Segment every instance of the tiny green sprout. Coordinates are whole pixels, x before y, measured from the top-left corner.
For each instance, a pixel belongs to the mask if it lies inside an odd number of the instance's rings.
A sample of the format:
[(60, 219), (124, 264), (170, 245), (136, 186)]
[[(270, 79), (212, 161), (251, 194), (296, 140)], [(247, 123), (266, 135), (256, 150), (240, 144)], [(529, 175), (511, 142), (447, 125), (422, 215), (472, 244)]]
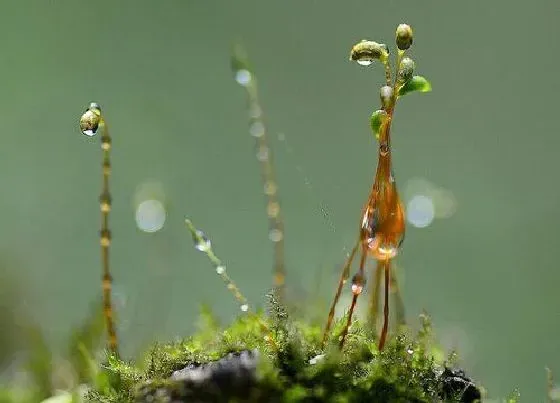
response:
[(399, 50), (403, 51), (409, 49), (413, 42), (413, 33), (412, 29), (409, 25), (405, 24), (399, 24), (396, 30), (396, 43)]
[(370, 125), (373, 132), (376, 137), (376, 139), (379, 139), (379, 135), (381, 127), (381, 126), (386, 120), (388, 115), (386, 111), (381, 109), (380, 110), (376, 110), (371, 116), (370, 121)]
[(351, 50), (350, 55), (350, 60), (355, 61), (359, 64), (363, 66), (368, 66), (372, 64), (375, 60), (379, 60), (383, 63), (387, 62), (388, 54), (388, 50), (387, 45), (378, 43), (373, 41), (366, 40), (362, 40), (362, 41), (354, 45)]
[(400, 97), (405, 95), (411, 92), (430, 92), (432, 88), (430, 82), (422, 76), (414, 76), (406, 82), (399, 90), (398, 96)]
[(415, 63), (412, 59), (408, 57), (404, 57), (401, 61), (400, 65), (398, 70), (397, 77), (399, 83), (405, 83), (411, 79), (413, 75), (415, 67)]

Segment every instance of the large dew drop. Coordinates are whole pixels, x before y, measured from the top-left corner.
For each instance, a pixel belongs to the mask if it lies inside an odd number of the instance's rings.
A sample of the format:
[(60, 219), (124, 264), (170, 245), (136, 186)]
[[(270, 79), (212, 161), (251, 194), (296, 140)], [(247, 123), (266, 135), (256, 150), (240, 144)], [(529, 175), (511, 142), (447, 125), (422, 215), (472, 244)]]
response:
[(80, 129), (83, 134), (89, 137), (93, 136), (97, 133), (101, 120), (101, 116), (99, 108), (93, 108), (90, 106), (83, 114), (80, 119)]

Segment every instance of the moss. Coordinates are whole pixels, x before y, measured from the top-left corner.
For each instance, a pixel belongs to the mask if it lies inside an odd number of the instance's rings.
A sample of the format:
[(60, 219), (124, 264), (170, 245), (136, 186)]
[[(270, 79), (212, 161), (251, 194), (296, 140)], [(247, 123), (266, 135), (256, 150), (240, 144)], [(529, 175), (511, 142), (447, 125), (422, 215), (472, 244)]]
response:
[[(320, 348), (321, 327), (286, 318), (279, 321), (260, 313), (240, 316), (228, 327), (220, 328), (206, 310), (202, 316), (202, 327), (198, 333), (179, 342), (154, 345), (142, 361), (136, 364), (110, 358), (105, 370), (112, 380), (109, 388), (90, 390), (88, 398), (92, 401), (108, 402), (233, 401), (268, 402), (359, 402), (368, 401), (391, 402), (429, 402), (451, 399), (453, 394), (463, 392), (461, 385), (455, 386), (441, 376), (446, 372), (441, 363), (435, 360), (424, 329), (415, 337), (408, 337), (403, 334), (393, 337), (384, 350), (378, 351), (375, 338), (364, 331), (358, 322), (354, 322), (343, 352), (333, 342), (324, 353)], [(335, 327), (335, 333), (343, 326), (339, 322)]]

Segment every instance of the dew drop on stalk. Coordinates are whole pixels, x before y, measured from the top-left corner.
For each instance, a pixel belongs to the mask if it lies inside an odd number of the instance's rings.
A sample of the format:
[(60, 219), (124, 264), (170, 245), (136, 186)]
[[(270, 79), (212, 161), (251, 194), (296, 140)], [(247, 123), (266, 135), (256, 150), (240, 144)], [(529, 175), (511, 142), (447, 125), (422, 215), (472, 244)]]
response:
[(101, 120), (101, 112), (99, 106), (95, 103), (91, 103), (87, 110), (83, 113), (80, 119), (80, 129), (83, 134), (89, 137), (94, 136), (98, 131)]
[(351, 289), (353, 294), (357, 295), (361, 294), (365, 285), (365, 280), (363, 276), (359, 273), (358, 273), (353, 276), (352, 281)]
[(251, 82), (252, 78), (251, 72), (245, 69), (239, 69), (241, 70), (237, 70), (235, 74), (235, 78), (236, 82), (242, 86), (247, 86)]
[(283, 238), (283, 234), (281, 230), (277, 229), (273, 229), (269, 231), (269, 239), (273, 242), (280, 242)]
[(269, 150), (267, 146), (260, 146), (256, 154), (257, 159), (262, 162), (267, 161), (269, 157)]
[(197, 229), (195, 233), (194, 240), (195, 248), (200, 251), (204, 252), (208, 251), (211, 247), (211, 242), (202, 231), (198, 230)]
[(219, 265), (217, 266), (216, 267), (216, 271), (218, 275), (221, 275), (225, 273), (226, 269), (227, 268), (223, 265)]
[(356, 60), (357, 63), (362, 66), (368, 66), (372, 64), (374, 60), (372, 59), (363, 58), (363, 59)]
[(242, 304), (240, 307), (241, 311), (243, 312), (247, 312), (249, 307), (248, 304)]
[(250, 125), (249, 131), (251, 135), (252, 136), (258, 138), (263, 136), (265, 132), (265, 129), (263, 123), (259, 121), (256, 121)]

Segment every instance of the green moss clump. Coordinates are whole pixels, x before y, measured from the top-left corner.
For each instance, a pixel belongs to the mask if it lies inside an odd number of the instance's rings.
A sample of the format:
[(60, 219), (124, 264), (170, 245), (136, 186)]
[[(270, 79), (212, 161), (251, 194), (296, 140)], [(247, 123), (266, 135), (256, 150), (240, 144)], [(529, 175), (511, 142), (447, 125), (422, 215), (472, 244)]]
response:
[[(262, 313), (242, 315), (229, 326), (221, 329), (208, 312), (203, 312), (200, 332), (180, 342), (155, 345), (141, 363), (135, 364), (111, 358), (104, 370), (112, 381), (110, 387), (90, 391), (88, 397), (93, 402), (180, 402), (184, 401), (211, 402), (241, 401), (248, 402), (431, 402), (445, 400), (465, 401), (464, 390), (458, 394), (445, 388), (445, 381), (441, 376), (445, 368), (435, 359), (424, 330), (414, 338), (401, 335), (393, 338), (382, 352), (378, 351), (375, 338), (370, 336), (358, 322), (354, 323), (344, 350), (339, 352), (335, 342), (324, 352), (320, 350), (321, 328), (298, 321), (275, 317), (266, 317)], [(343, 326), (342, 322), (335, 325), (335, 334)]]

